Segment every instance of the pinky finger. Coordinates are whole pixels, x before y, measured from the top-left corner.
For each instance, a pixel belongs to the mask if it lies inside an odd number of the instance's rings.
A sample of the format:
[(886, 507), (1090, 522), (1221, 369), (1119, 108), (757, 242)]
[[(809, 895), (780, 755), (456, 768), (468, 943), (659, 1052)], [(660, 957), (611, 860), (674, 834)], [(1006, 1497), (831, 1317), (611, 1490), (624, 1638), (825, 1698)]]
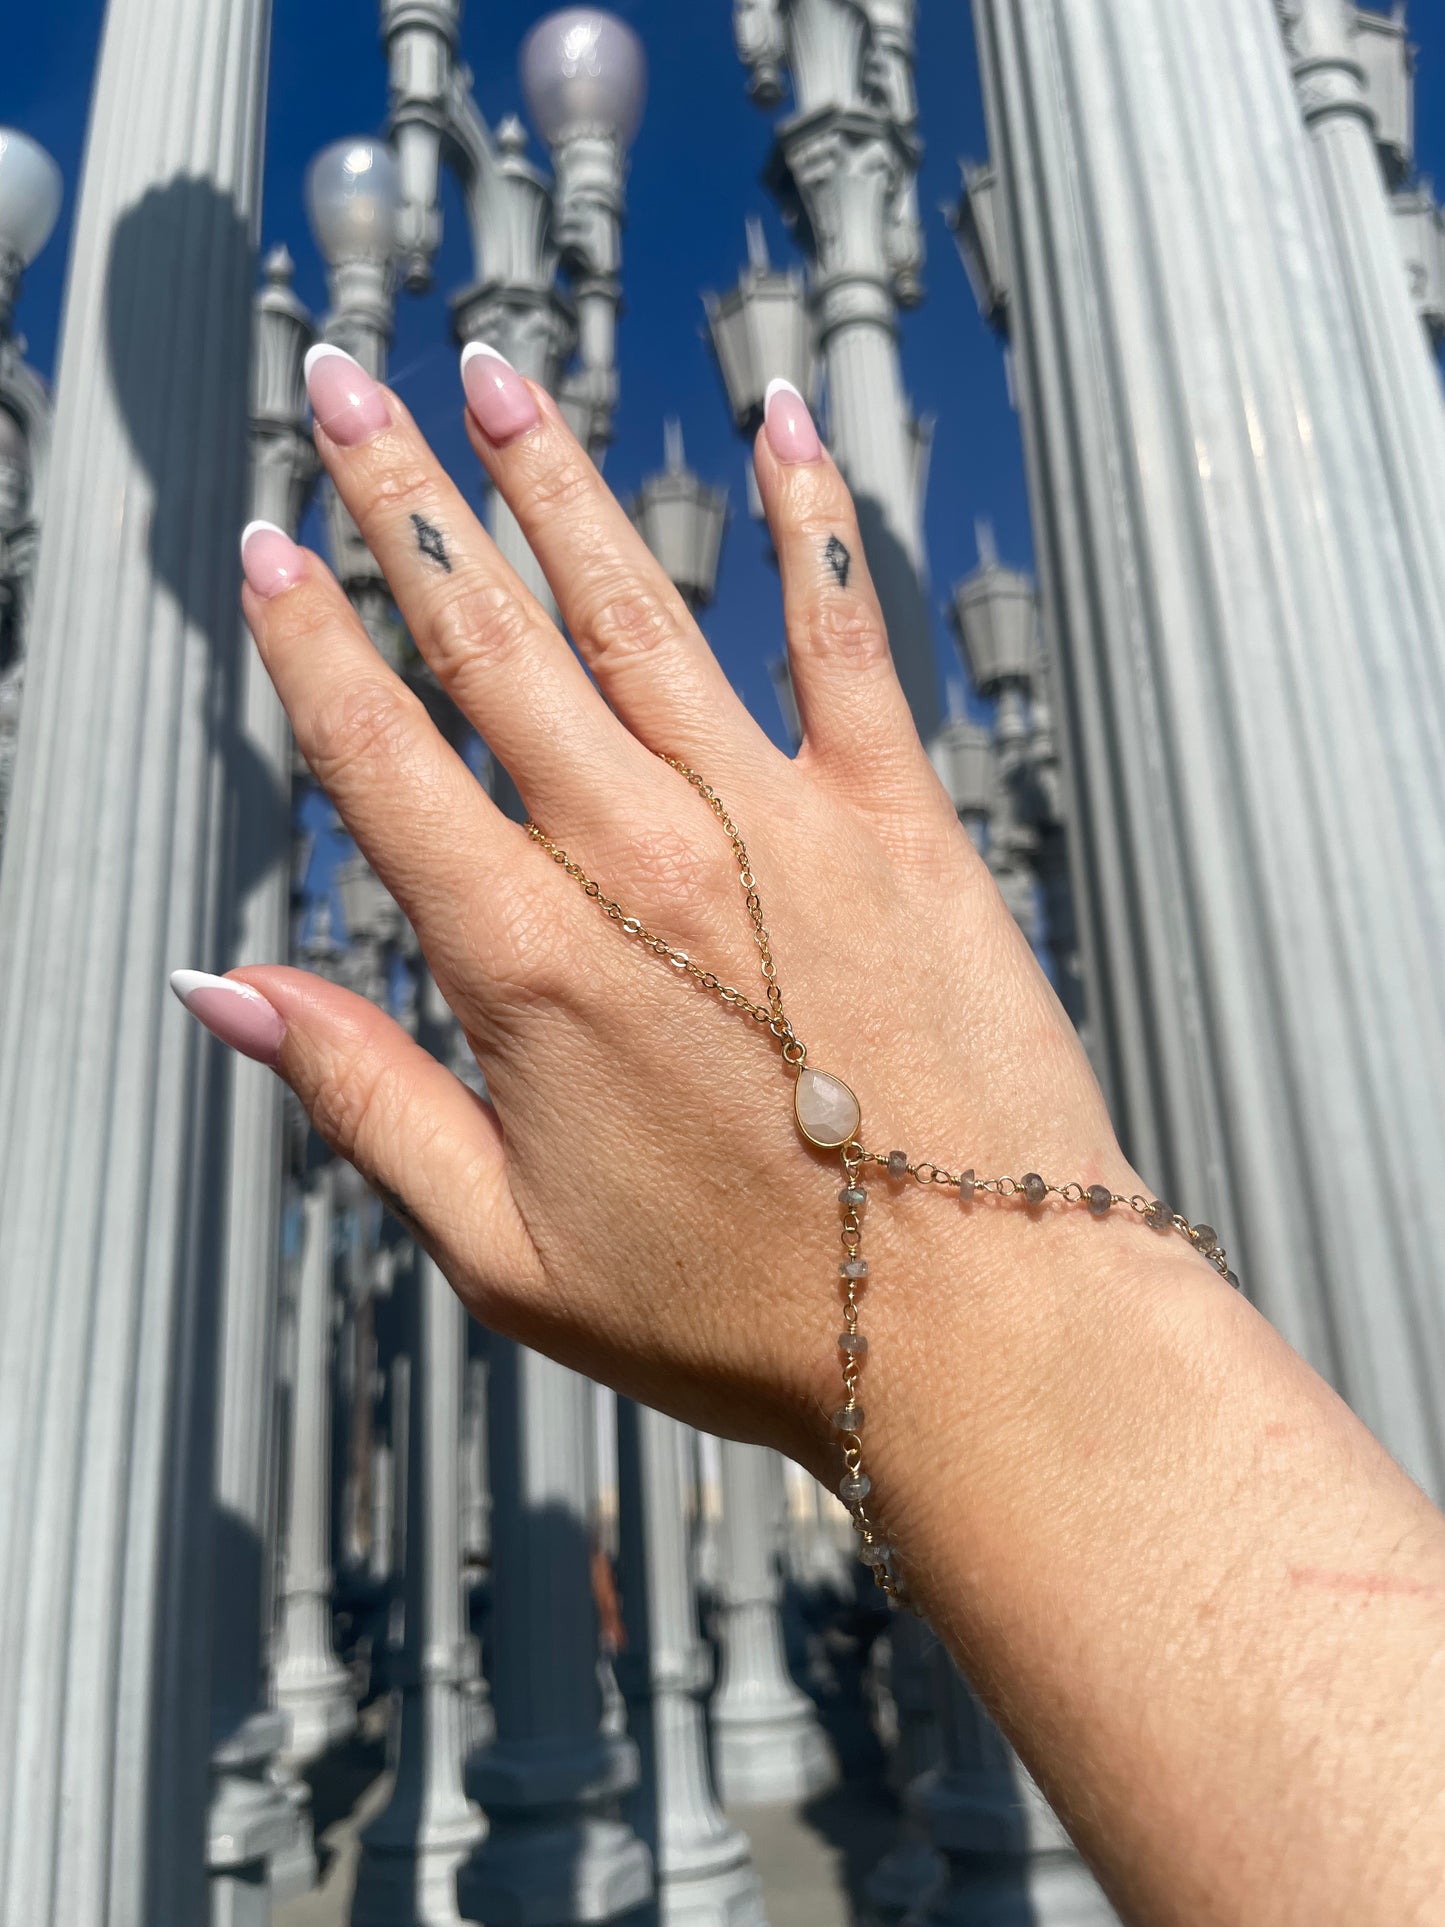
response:
[(896, 792), (901, 785), (925, 785), (929, 768), (891, 654), (884, 618), (867, 563), (852, 497), (835, 464), (825, 451), (801, 396), (785, 382), (770, 385), (764, 423), (755, 447), (755, 471), (780, 565), (791, 668), (808, 756), (849, 775), (851, 782)]
[(271, 1067), (293, 1089), (321, 1137), (360, 1172), (436, 1261), (472, 1312), (489, 1324), (509, 1325), (509, 1302), (524, 1296), (540, 1277), (540, 1265), (508, 1186), (501, 1130), (493, 1110), (389, 1016), (356, 994), (306, 972), (268, 965), (221, 977), (177, 970), (171, 984), (188, 1011), (230, 1047)]

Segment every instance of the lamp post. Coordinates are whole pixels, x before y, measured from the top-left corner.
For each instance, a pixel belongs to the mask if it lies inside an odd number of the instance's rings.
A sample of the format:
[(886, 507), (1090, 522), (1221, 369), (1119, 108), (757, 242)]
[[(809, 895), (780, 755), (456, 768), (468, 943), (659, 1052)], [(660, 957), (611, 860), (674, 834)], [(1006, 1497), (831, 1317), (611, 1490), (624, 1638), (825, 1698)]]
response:
[(578, 364), (563, 380), (560, 399), (572, 425), (587, 449), (598, 457), (610, 440), (617, 396), (615, 361), (616, 323), (621, 300), (620, 251), (626, 155), (640, 123), (646, 92), (646, 64), (640, 40), (624, 22), (594, 6), (567, 7), (538, 21), (522, 46), (521, 78), (529, 110), (552, 155), (555, 173), (554, 224), (562, 262), (570, 277), (576, 305)]
[(792, 80), (793, 112), (779, 123), (768, 183), (808, 254), (812, 314), (827, 375), (830, 442), (855, 497), (864, 546), (886, 620), (895, 661), (920, 733), (927, 739), (940, 720), (921, 513), (928, 429), (913, 421), (903, 388), (897, 346), (897, 311), (921, 300), (922, 235), (917, 213), (915, 177), (920, 152), (913, 80), (913, 0), (871, 0), (865, 8), (846, 0), (735, 0), (735, 27), (739, 53), (750, 71), (752, 96), (764, 107), (777, 104), (785, 72)]
[[(313, 159), (306, 178), (307, 211), (316, 244), (327, 265), (330, 309), (322, 325), (323, 338), (350, 353), (375, 379), (384, 380), (394, 327), (396, 260), (403, 206), (401, 178), (394, 158), (385, 144), (369, 138), (349, 138), (330, 144)], [(382, 572), (336, 492), (328, 483), (325, 500), (332, 559), (338, 578), (379, 650), (394, 667), (400, 666), (401, 640), (394, 605)]]
[(1038, 839), (1024, 804), (1032, 746), (1030, 706), (1038, 658), (1036, 597), (1031, 577), (1000, 564), (990, 528), (981, 523), (978, 530), (979, 565), (955, 590), (950, 616), (966, 667), (979, 694), (994, 701), (993, 764), (986, 859), (1013, 916), (1035, 946), (1040, 935), (1035, 874)]
[(630, 507), (631, 517), (656, 560), (695, 614), (713, 601), (727, 510), (727, 491), (708, 487), (686, 466), (681, 426), (675, 418), (668, 418), (664, 428), (665, 469), (646, 478)]
[[(50, 474), (27, 657), (27, 683), (0, 895), (0, 1335), (10, 1391), (0, 1411), (0, 1616), (9, 1631), (0, 1658), (0, 1919), (37, 1926), (204, 1919), (207, 1801), (210, 1570), (216, 1322), (227, 1064), (168, 997), (167, 969), (222, 965), (229, 918), (224, 777), (240, 691), (237, 530), (245, 521), (252, 257), (269, 9), (266, 0), (110, 0), (95, 85), (65, 311)], [(254, 1837), (233, 1843), (238, 1871), (264, 1849)]]
[[(255, 1918), (260, 1903), (252, 1853), (238, 1843), (265, 1839), (303, 1876), (313, 1865), (308, 1822), (295, 1791), (279, 1791), (271, 1767), (285, 1741), (287, 1718), (269, 1699), (264, 1665), (274, 1612), (275, 1532), (273, 1519), (275, 1364), (284, 1168), (283, 1093), (273, 1075), (239, 1062), (232, 1068), (225, 1152), (215, 1467), (216, 1530), (212, 1665), (213, 1798), (209, 1822), (213, 1921)], [(228, 968), (286, 956), (289, 920), (291, 735), (284, 711), (255, 649), (241, 636), (238, 717), (242, 769), (229, 853), (234, 921)], [(301, 367), (313, 333), (309, 315), (291, 290), (291, 259), (282, 248), (270, 255), (252, 319), (250, 514), (295, 531), (315, 472)]]
[(62, 185), (59, 170), (41, 147), (16, 130), (0, 127), (0, 848), (3, 852), (8, 801), (18, 731), (27, 622), (36, 556), (49, 437), (50, 409), (46, 387), (25, 359), (26, 343), (12, 328), (21, 275), (49, 239), (61, 204)]

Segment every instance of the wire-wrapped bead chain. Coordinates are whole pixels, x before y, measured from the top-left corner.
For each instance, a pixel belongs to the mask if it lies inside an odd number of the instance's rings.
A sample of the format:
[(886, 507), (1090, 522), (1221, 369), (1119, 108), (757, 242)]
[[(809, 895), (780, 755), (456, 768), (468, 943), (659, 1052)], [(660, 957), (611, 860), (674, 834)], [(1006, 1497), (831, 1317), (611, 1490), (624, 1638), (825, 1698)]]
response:
[(841, 1147), (844, 1186), (838, 1194), (844, 1255), (838, 1269), (843, 1288), (843, 1329), (838, 1338), (844, 1401), (832, 1418), (846, 1467), (838, 1494), (848, 1508), (859, 1537), (859, 1556), (871, 1569), (878, 1585), (892, 1598), (905, 1603), (908, 1593), (893, 1547), (874, 1525), (867, 1504), (873, 1486), (864, 1466), (862, 1441), (866, 1412), (859, 1399), (859, 1377), (870, 1346), (859, 1328), (859, 1297), (870, 1271), (860, 1252), (862, 1219), (870, 1195), (861, 1180), (866, 1166), (879, 1166), (890, 1180), (956, 1191), (965, 1207), (981, 1194), (1019, 1200), (1034, 1209), (1056, 1196), (1065, 1206), (1084, 1207), (1096, 1218), (1106, 1217), (1115, 1206), (1126, 1206), (1154, 1230), (1181, 1234), (1236, 1290), (1241, 1286), (1211, 1225), (1191, 1222), (1159, 1199), (1116, 1193), (1097, 1183), (1087, 1186), (1076, 1180), (1058, 1186), (1031, 1172), (1021, 1177), (979, 1178), (972, 1168), (956, 1174), (927, 1160), (912, 1163), (904, 1151), (870, 1152), (855, 1140)]
[(795, 1075), (794, 1116), (802, 1136), (815, 1147), (840, 1152), (845, 1182), (839, 1196), (843, 1253), (838, 1270), (843, 1289), (843, 1331), (838, 1335), (844, 1402), (832, 1419), (846, 1469), (837, 1489), (860, 1537), (860, 1555), (885, 1593), (901, 1602), (907, 1593), (894, 1549), (876, 1529), (867, 1502), (873, 1487), (863, 1465), (864, 1411), (857, 1392), (869, 1341), (859, 1328), (859, 1299), (870, 1270), (860, 1251), (862, 1220), (869, 1194), (860, 1180), (865, 1166), (881, 1166), (888, 1178), (956, 1191), (965, 1205), (982, 1192), (1040, 1207), (1052, 1196), (1102, 1219), (1116, 1206), (1126, 1206), (1154, 1230), (1179, 1232), (1236, 1289), (1240, 1285), (1211, 1226), (1192, 1223), (1160, 1200), (1114, 1193), (1102, 1184), (1052, 1184), (1036, 1173), (979, 1179), (971, 1169), (956, 1174), (929, 1161), (911, 1162), (904, 1151), (869, 1152), (858, 1138), (862, 1114), (854, 1092), (838, 1077), (808, 1067), (807, 1051), (786, 1014), (757, 887), (744, 840), (717, 793), (694, 771), (674, 757), (661, 757), (703, 797), (732, 844), (765, 985), (765, 1003), (757, 1004), (630, 915), (532, 820), (526, 824), (529, 834), (621, 931), (673, 968), (766, 1028), (779, 1043), (784, 1062)]

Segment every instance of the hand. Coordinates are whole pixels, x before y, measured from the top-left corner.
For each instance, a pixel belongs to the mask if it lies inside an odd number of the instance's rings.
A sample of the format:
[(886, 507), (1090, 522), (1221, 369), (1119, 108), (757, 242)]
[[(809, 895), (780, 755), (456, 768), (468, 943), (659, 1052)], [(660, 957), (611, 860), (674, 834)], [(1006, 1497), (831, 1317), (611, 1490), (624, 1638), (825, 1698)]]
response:
[[(835, 1070), (861, 1098), (864, 1141), (949, 1165), (1139, 1188), (1118, 1151), (1079, 1043), (930, 766), (896, 681), (849, 494), (796, 397), (778, 393), (756, 447), (757, 476), (781, 566), (788, 644), (806, 740), (791, 761), (772, 745), (735, 695), (685, 607), (544, 392), (486, 354), (469, 361), (472, 444), (545, 569), (580, 660), (497, 551), (395, 397), (332, 351), (311, 361), (318, 449), (428, 664), (510, 773), (532, 817), (626, 910), (759, 1002), (764, 990), (733, 847), (706, 803), (661, 757), (682, 758), (716, 788), (747, 841), (788, 1014), (817, 1068)], [(486, 1323), (650, 1403), (722, 1433), (773, 1442), (837, 1480), (826, 1417), (838, 1403), (838, 1158), (808, 1149), (792, 1121), (792, 1078), (772, 1035), (625, 936), (524, 830), (495, 807), (371, 643), (328, 570), (273, 531), (247, 542), (246, 614), (304, 754), (373, 868), (402, 906), (486, 1076), (487, 1106), (377, 1009), (332, 984), (288, 969), (240, 971), (285, 1022), (274, 1059), (324, 1136), (409, 1220), (471, 1310)], [(938, 1275), (1019, 1278), (1053, 1239), (1104, 1228), (1030, 1223), (1021, 1207), (896, 1186), (911, 1194), (875, 1204), (865, 1237), (876, 1280), (863, 1323), (876, 1337), (863, 1389), (879, 1427), (936, 1310)]]

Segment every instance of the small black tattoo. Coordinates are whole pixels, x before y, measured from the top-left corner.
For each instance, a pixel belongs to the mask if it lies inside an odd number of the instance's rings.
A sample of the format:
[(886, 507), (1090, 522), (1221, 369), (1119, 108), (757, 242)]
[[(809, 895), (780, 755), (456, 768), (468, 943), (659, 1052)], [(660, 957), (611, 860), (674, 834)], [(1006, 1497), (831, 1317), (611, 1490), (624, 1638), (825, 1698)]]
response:
[(824, 550), (824, 559), (840, 588), (846, 587), (851, 563), (851, 554), (836, 534), (831, 534)]
[(419, 549), (422, 554), (437, 563), (448, 573), (452, 573), (452, 566), (446, 550), (444, 539), (441, 531), (419, 514), (412, 513), (411, 518), (416, 534)]

